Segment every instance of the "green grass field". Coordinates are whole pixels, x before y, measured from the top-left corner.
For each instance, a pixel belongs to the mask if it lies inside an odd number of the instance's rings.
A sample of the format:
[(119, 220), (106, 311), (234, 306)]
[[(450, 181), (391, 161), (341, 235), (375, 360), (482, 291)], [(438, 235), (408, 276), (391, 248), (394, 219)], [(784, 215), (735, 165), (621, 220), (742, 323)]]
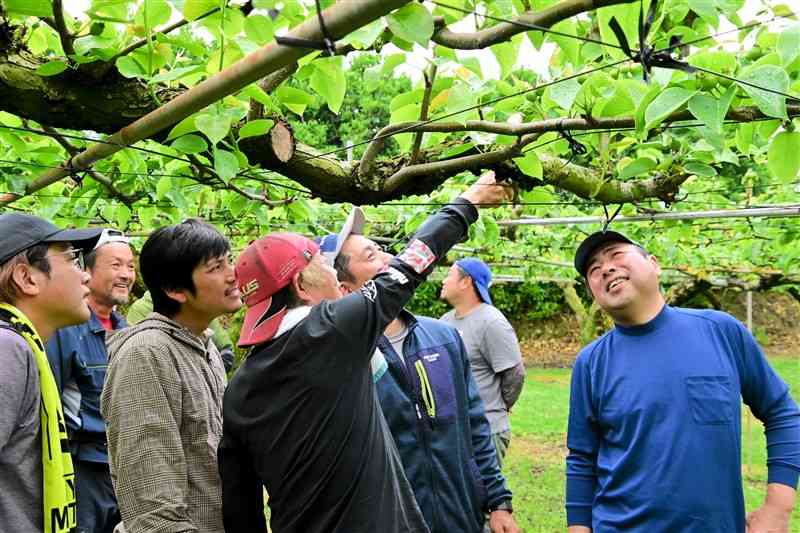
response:
[[(566, 427), (568, 412), (570, 369), (530, 369), (522, 395), (511, 416), (513, 437), (504, 467), (510, 488), (514, 493), (515, 518), (526, 533), (542, 532), (549, 533), (566, 531), (564, 504), (564, 459), (566, 455)], [(742, 436), (744, 490), (748, 511), (755, 509), (762, 503), (766, 487), (766, 459), (765, 440), (761, 423), (753, 418), (747, 407), (743, 408)], [(796, 400), (800, 399), (800, 358), (771, 358), (774, 368), (790, 386)], [(800, 533), (800, 503), (795, 509), (791, 533)]]

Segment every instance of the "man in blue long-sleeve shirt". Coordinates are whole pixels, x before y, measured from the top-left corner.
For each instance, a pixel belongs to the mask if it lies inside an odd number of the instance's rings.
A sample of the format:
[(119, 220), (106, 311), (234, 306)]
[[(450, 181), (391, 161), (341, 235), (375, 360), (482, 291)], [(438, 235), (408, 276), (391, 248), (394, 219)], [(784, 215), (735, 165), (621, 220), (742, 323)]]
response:
[[(569, 532), (679, 532), (684, 533), (787, 532), (800, 470), (800, 412), (786, 385), (771, 368), (754, 338), (739, 321), (721, 312), (668, 307), (659, 288), (660, 269), (655, 258), (622, 234), (608, 231), (591, 234), (578, 248), (574, 266), (585, 279), (595, 302), (615, 319), (615, 328), (581, 350), (573, 371), (568, 432), (566, 506)], [(764, 506), (745, 517), (741, 472), (741, 398), (764, 424), (767, 441), (768, 488)]]

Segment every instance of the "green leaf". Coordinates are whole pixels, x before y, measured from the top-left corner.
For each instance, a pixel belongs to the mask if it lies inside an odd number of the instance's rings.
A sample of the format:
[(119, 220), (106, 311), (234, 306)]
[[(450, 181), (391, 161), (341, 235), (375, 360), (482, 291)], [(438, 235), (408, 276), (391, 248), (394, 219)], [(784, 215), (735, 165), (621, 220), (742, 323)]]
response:
[(581, 88), (581, 84), (574, 78), (550, 86), (548, 91), (550, 98), (560, 106), (564, 110), (569, 111), (573, 104), (577, 95)]
[(405, 62), (405, 54), (401, 53), (397, 53), (388, 56), (384, 59), (382, 68), (381, 69), (381, 76), (386, 77), (391, 75), (396, 67)]
[(171, 14), (171, 8), (165, 0), (144, 0), (135, 17), (135, 23), (141, 26), (152, 30), (157, 26), (164, 24), (169, 21)]
[(378, 19), (369, 24), (358, 29), (347, 35), (342, 41), (345, 44), (351, 44), (357, 49), (364, 49), (370, 47), (382, 33), (384, 29), (384, 24), (382, 20)]
[(67, 62), (56, 60), (52, 60), (39, 66), (36, 70), (36, 73), (41, 76), (53, 76), (59, 74), (68, 68)]
[[(392, 111), (390, 118), (390, 123), (394, 123), (418, 120), (420, 111), (420, 104), (409, 104)], [(413, 135), (412, 133), (404, 133), (402, 134), (394, 135), (393, 138), (398, 143), (400, 150), (404, 152), (410, 149)]]
[(618, 175), (618, 179), (622, 180), (641, 175), (646, 173), (656, 167), (657, 162), (649, 158), (643, 157), (635, 160), (624, 167)]
[(145, 68), (136, 61), (132, 55), (128, 55), (118, 58), (116, 61), (116, 67), (120, 74), (128, 78), (141, 78), (148, 77), (149, 75)]
[(122, 229), (126, 228), (131, 217), (132, 213), (130, 209), (125, 204), (121, 204), (116, 207), (114, 219), (116, 220), (116, 227)]
[(239, 140), (246, 138), (263, 135), (270, 131), (274, 124), (274, 120), (264, 119), (258, 119), (247, 122), (239, 131)]
[(786, 181), (794, 180), (800, 170), (800, 132), (781, 132), (772, 139), (768, 151), (768, 167), (773, 176), (779, 179)]
[(244, 23), (244, 30), (248, 38), (260, 45), (264, 45), (267, 43), (272, 41), (274, 37), (274, 29), (272, 20), (266, 16), (258, 14), (252, 14), (247, 17)]
[(518, 50), (518, 46), (512, 42), (504, 42), (492, 46), (489, 48), (495, 56), (501, 69), (501, 79), (503, 79), (510, 75), (513, 70), (517, 60)]
[(719, 116), (718, 101), (714, 98), (706, 94), (697, 94), (689, 100), (688, 107), (691, 113), (698, 119), (704, 122), (708, 127), (717, 132), (721, 132), (723, 117)]
[(143, 228), (150, 228), (154, 226), (154, 221), (158, 211), (155, 207), (143, 207), (137, 210), (140, 223)]
[(429, 11), (422, 5), (418, 3), (412, 3), (404, 6), (386, 17), (389, 28), (393, 34), (403, 40), (417, 43), (426, 48), (433, 33), (434, 29), (433, 19)]
[(272, 113), (278, 115), (282, 114), (280, 109), (275, 103), (270, 95), (269, 95), (256, 84), (250, 84), (241, 91), (241, 94), (250, 98), (262, 104)]
[(206, 142), (201, 136), (190, 134), (181, 137), (172, 143), (172, 147), (180, 152), (190, 154), (204, 152), (208, 147)]
[(52, 5), (50, 0), (4, 0), (3, 5), (7, 13), (22, 16), (45, 17), (53, 17)]
[(320, 58), (314, 61), (313, 65), (315, 68), (310, 80), (310, 84), (311, 88), (324, 98), (328, 107), (334, 114), (338, 114), (344, 99), (346, 88), (346, 80), (342, 64), (343, 58), (340, 56), (332, 57)]
[(688, 172), (695, 175), (703, 177), (712, 177), (718, 174), (712, 166), (700, 162), (690, 161), (684, 165), (684, 169)]
[(173, 178), (165, 176), (159, 179), (156, 186), (156, 199), (160, 200), (164, 199), (167, 194), (172, 190), (173, 182)]
[[(748, 69), (740, 75), (740, 79), (758, 86), (786, 93), (789, 87), (789, 78), (787, 74), (782, 68), (771, 65), (762, 65), (752, 69)], [(764, 114), (777, 118), (788, 119), (786, 109), (786, 97), (768, 92), (740, 83), (740, 85)]]
[(197, 131), (197, 127), (195, 121), (197, 117), (195, 114), (184, 119), (174, 126), (167, 136), (167, 141), (181, 136), (191, 132)]
[(283, 85), (275, 91), (275, 95), (282, 104), (291, 111), (299, 115), (302, 115), (308, 105), (312, 104), (314, 101), (314, 97), (305, 91), (284, 85)]
[(225, 115), (220, 115), (202, 114), (197, 117), (195, 121), (198, 130), (206, 135), (214, 146), (227, 135), (230, 129), (231, 121), (230, 117)]
[[(447, 114), (457, 112), (474, 106), (476, 102), (476, 92), (472, 90), (471, 86), (465, 83), (456, 83), (449, 91), (446, 109)], [(447, 119), (463, 123), (467, 121), (479, 118), (476, 108), (456, 114)]]
[(543, 174), (543, 171), (541, 163), (535, 151), (530, 149), (523, 157), (512, 159), (517, 165), (521, 172), (528, 176), (536, 178), (542, 178)]
[(148, 84), (157, 84), (175, 80), (204, 70), (202, 66), (197, 65), (191, 66), (174, 68), (164, 73), (154, 76), (148, 80)]
[(184, 0), (183, 13), (185, 19), (191, 21), (212, 10), (220, 6), (220, 2), (217, 0)]
[(749, 152), (749, 146), (753, 143), (754, 131), (754, 125), (751, 123), (745, 123), (739, 125), (736, 132), (736, 146), (741, 153), (747, 155)]
[(800, 26), (796, 25), (784, 29), (778, 37), (777, 48), (783, 65), (786, 66), (793, 62), (800, 54)]
[(645, 112), (645, 129), (649, 130), (658, 125), (668, 116), (679, 109), (691, 98), (696, 94), (696, 91), (691, 91), (677, 87), (670, 87), (662, 92), (650, 103)]
[(227, 183), (239, 172), (239, 161), (235, 154), (229, 151), (215, 148), (214, 153), (214, 167), (215, 171), (224, 182)]

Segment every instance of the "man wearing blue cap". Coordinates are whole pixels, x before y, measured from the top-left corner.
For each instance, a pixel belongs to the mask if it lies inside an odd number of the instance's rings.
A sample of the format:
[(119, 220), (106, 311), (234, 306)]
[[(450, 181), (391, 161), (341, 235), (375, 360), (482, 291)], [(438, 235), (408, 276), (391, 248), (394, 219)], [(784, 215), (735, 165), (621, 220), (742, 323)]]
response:
[(450, 269), (442, 284), (441, 297), (455, 308), (442, 316), (441, 320), (458, 330), (466, 346), (474, 376), (486, 408), (486, 413), (490, 423), (499, 462), (501, 466), (510, 441), (511, 434), (508, 414), (520, 395), (524, 383), (525, 373), (517, 337), (512, 327), (504, 315), (492, 305), (489, 289), (491, 282), (491, 271), (484, 262), (474, 258), (466, 258), (457, 261)]
[[(659, 283), (660, 268), (655, 257), (629, 238), (615, 231), (601, 231), (586, 237), (575, 254), (575, 268), (584, 279), (595, 302), (614, 319), (615, 327), (580, 351), (573, 369), (567, 441), (569, 452), (566, 462), (566, 512), (569, 533), (607, 532), (756, 533), (788, 533), (800, 468), (800, 412), (785, 383), (776, 375), (750, 332), (736, 319), (720, 311), (674, 308), (666, 304)], [(763, 506), (746, 516), (742, 487), (741, 456), (741, 401), (764, 423), (767, 446), (767, 495)]]

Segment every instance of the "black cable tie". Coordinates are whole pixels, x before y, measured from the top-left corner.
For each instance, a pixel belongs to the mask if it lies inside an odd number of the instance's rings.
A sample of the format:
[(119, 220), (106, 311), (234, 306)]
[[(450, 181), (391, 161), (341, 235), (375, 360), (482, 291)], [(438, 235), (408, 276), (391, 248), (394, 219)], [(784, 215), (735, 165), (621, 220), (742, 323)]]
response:
[(80, 176), (78, 173), (78, 169), (74, 166), (73, 162), (74, 156), (71, 156), (66, 163), (63, 168), (67, 171), (71, 179), (76, 183), (78, 187), (81, 187), (86, 174), (85, 170)]
[(606, 219), (603, 225), (602, 232), (605, 233), (608, 229), (608, 228), (611, 223), (617, 216), (620, 212), (624, 204), (624, 203), (619, 204), (613, 215), (609, 216), (606, 204), (604, 202), (603, 207)]
[(608, 23), (614, 33), (624, 53), (633, 61), (641, 64), (643, 68), (643, 77), (645, 82), (649, 82), (652, 67), (658, 67), (683, 71), (691, 74), (697, 70), (687, 63), (676, 59), (671, 56), (673, 50), (681, 46), (680, 38), (673, 35), (667, 48), (656, 50), (645, 42), (654, 21), (657, 1), (653, 0), (649, 6), (647, 18), (643, 19), (643, 7), (641, 1), (638, 21), (639, 33), (639, 50), (632, 52), (628, 40), (619, 22), (613, 16)]
[(564, 129), (563, 124), (563, 119), (558, 122), (556, 127), (559, 134), (568, 142), (571, 154), (568, 164), (574, 157), (587, 154), (587, 147), (574, 138), (569, 131)]
[(325, 24), (319, 0), (315, 0), (318, 20), (322, 37), (321, 41), (317, 41), (308, 39), (280, 36), (274, 37), (277, 43), (285, 46), (321, 50), (326, 53), (331, 57), (336, 55), (335, 43)]

